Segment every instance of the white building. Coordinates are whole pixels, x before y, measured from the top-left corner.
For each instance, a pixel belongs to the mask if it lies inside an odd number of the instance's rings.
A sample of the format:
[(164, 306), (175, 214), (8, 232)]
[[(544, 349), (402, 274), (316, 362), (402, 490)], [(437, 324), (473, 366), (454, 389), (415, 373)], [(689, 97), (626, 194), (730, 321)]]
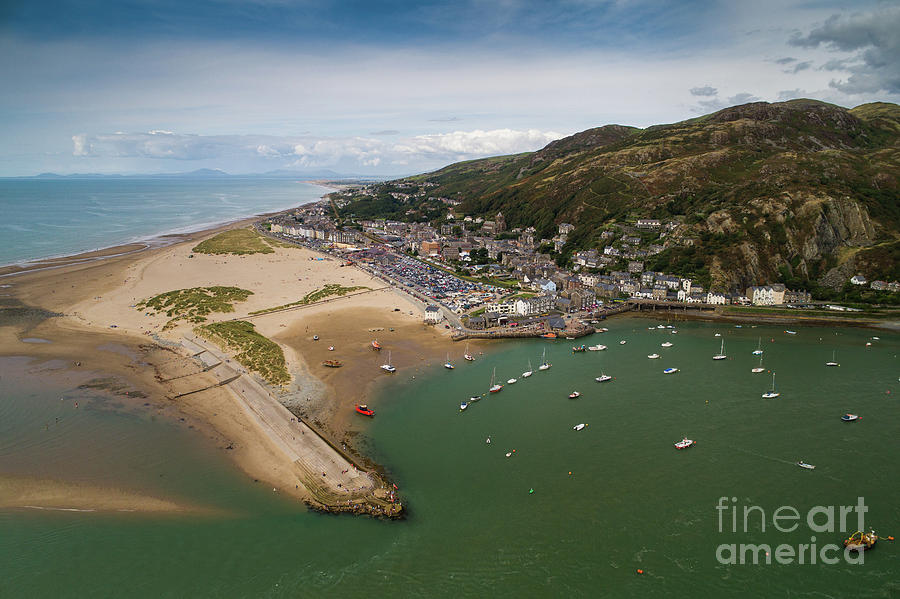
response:
[(434, 305), (428, 305), (425, 309), (425, 323), (431, 324), (435, 324), (441, 322), (444, 318), (443, 314), (439, 307)]

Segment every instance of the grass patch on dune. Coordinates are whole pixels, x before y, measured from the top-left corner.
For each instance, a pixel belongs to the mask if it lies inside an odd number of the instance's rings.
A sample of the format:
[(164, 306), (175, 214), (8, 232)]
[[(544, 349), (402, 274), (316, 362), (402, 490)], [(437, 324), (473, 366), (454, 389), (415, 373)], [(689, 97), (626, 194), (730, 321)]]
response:
[(173, 327), (180, 320), (192, 323), (201, 323), (206, 321), (206, 316), (214, 312), (226, 313), (234, 311), (234, 302), (244, 301), (254, 292), (236, 287), (212, 286), (176, 290), (168, 292), (143, 300), (134, 306), (139, 310), (152, 310), (158, 313), (165, 313), (171, 320), (165, 325), (166, 329)]
[(252, 229), (245, 228), (225, 231), (203, 241), (193, 248), (192, 252), (208, 254), (224, 254), (245, 255), (261, 253), (268, 254), (275, 251), (265, 238)]
[(293, 307), (311, 304), (331, 296), (342, 296), (355, 291), (371, 289), (365, 286), (354, 286), (346, 287), (339, 284), (327, 284), (323, 288), (312, 291), (298, 301), (275, 307), (250, 312), (249, 315), (258, 315)]
[(260, 374), (268, 383), (277, 385), (288, 383), (291, 377), (287, 369), (283, 351), (279, 345), (257, 332), (252, 323), (244, 321), (229, 321), (204, 325), (194, 329), (198, 334), (212, 341), (225, 349), (236, 352), (235, 359), (244, 366)]

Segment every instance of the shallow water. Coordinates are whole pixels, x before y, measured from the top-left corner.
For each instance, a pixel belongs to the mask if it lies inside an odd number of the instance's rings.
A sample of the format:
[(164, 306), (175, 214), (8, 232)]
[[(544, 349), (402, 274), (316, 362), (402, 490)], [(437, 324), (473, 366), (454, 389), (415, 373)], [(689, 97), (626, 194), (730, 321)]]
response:
[[(869, 509), (864, 520), (885, 536), (900, 533), (896, 463), (900, 442), (896, 403), (900, 336), (886, 333), (867, 350), (868, 331), (849, 329), (801, 328), (795, 337), (769, 326), (754, 329), (699, 323), (680, 324), (678, 334), (646, 329), (657, 322), (623, 318), (607, 324), (612, 331), (589, 340), (610, 346), (607, 351), (572, 354), (569, 342), (508, 342), (471, 364), (456, 358), (457, 368), (398, 373), (370, 403), (378, 415), (357, 425), (367, 440), (362, 448), (388, 467), (410, 509), (407, 521), (390, 522), (302, 513), (229, 469), (221, 453), (206, 449), (187, 432), (144, 415), (104, 409), (50, 442), (39, 426), (61, 408), (35, 388), (26, 411), (4, 391), (0, 419), (18, 424), (0, 428), (0, 474), (21, 459), (31, 468), (63, 450), (83, 455), (84, 477), (122, 477), (135, 487), (158, 488), (155, 473), (166, 472), (165, 491), (229, 506), (237, 516), (198, 518), (0, 512), (0, 590), (4, 596), (114, 596), (126, 589), (129, 596), (510, 596), (560, 595), (626, 597), (673, 596), (887, 596), (900, 592), (900, 545), (883, 542), (861, 564), (721, 565), (715, 555), (722, 543), (811, 544), (839, 543), (847, 532), (813, 533), (804, 521), (794, 533), (782, 533), (751, 518), (749, 532), (732, 533), (727, 515), (718, 531), (718, 498), (736, 497), (738, 506), (757, 505), (770, 514), (784, 504), (805, 515), (813, 505), (855, 505), (861, 495)], [(459, 401), (487, 390), (494, 366), (503, 381), (538, 363), (543, 348), (554, 366), (482, 400), (460, 414)], [(751, 374), (758, 337), (763, 337), (764, 366), (777, 371), (778, 400), (765, 401), (759, 396), (771, 387), (771, 374)], [(676, 451), (672, 445), (685, 434), (698, 442), (692, 450)], [(711, 361), (720, 344), (713, 332), (722, 331), (728, 360)], [(839, 420), (848, 410), (864, 417), (852, 425)], [(593, 381), (601, 370), (616, 379), (602, 385)], [(841, 368), (824, 367), (835, 349)], [(800, 459), (818, 466), (811, 472), (794, 465)], [(681, 369), (675, 376), (661, 374), (668, 365)], [(79, 471), (78, 460), (70, 460), (64, 469)], [(577, 401), (566, 398), (573, 389), (583, 393)]]

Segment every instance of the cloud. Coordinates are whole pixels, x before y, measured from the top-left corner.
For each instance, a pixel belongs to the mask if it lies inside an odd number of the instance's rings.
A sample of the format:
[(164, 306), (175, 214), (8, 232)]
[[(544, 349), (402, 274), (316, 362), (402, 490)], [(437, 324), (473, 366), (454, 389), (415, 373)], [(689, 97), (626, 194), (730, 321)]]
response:
[(694, 96), (707, 97), (716, 96), (718, 92), (716, 88), (707, 85), (702, 87), (695, 87), (690, 89), (690, 94)]
[(728, 98), (728, 103), (731, 105), (736, 105), (760, 101), (760, 98), (750, 93), (746, 92), (742, 92)]
[(792, 57), (782, 57), (784, 58), (775, 59), (773, 62), (777, 64), (784, 65), (792, 63), (797, 61), (797, 59)]
[(802, 61), (804, 62), (799, 62), (793, 66), (794, 67), (784, 72), (787, 72), (795, 74), (801, 71), (809, 69), (812, 65), (812, 61)]
[[(95, 135), (80, 134), (72, 137), (72, 155), (81, 158), (137, 158), (161, 160), (194, 161), (231, 159), (240, 161), (261, 160), (272, 168), (295, 167), (305, 168), (324, 167), (364, 170), (393, 165), (423, 164), (429, 169), (459, 160), (536, 150), (564, 135), (552, 131), (498, 129), (488, 130), (459, 131), (413, 136), (393, 141), (363, 136), (331, 137), (253, 135), (196, 135), (157, 130), (141, 133), (118, 133)], [(399, 133), (392, 130), (385, 135)]]
[(441, 117), (429, 119), (428, 118), (429, 122), (456, 122), (461, 120), (458, 116), (450, 116), (448, 117)]
[(790, 45), (805, 48), (816, 48), (822, 46), (832, 51), (850, 54), (845, 58), (852, 60), (841, 65), (851, 74), (846, 80), (832, 80), (830, 86), (847, 94), (887, 92), (893, 94), (900, 93), (900, 62), (897, 58), (900, 54), (900, 7), (892, 6), (868, 12), (856, 13), (850, 16), (832, 15), (820, 26), (811, 30), (807, 35), (797, 35), (788, 41)]
[(785, 90), (779, 91), (777, 95), (778, 101), (785, 101), (793, 99), (807, 97), (808, 93), (804, 90), (798, 88), (791, 90)]
[(370, 135), (383, 136), (387, 136), (400, 134), (400, 130), (389, 129), (384, 130), (372, 132), (371, 131)]

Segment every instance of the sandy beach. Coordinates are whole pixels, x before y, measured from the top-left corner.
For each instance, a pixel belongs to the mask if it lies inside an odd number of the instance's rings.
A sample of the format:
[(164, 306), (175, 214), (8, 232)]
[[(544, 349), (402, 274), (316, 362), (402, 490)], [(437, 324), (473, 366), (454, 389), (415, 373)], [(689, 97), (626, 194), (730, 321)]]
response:
[[(448, 352), (462, 353), (450, 340), (446, 329), (423, 325), (423, 305), (359, 269), (299, 247), (276, 247), (273, 253), (245, 255), (205, 255), (191, 252), (198, 241), (212, 236), (222, 228), (192, 235), (165, 247), (107, 252), (111, 257), (82, 259), (3, 277), (5, 302), (16, 316), (0, 323), (0, 355), (64, 361), (73, 371), (99, 371), (140, 389), (160, 415), (187, 420), (203, 437), (226, 453), (249, 477), (311, 504), (317, 499), (309, 492), (310, 473), (302, 464), (303, 449), (282, 421), (300, 416), (335, 449), (327, 468), (329, 490), (348, 494), (347, 487), (373, 493), (379, 483), (350, 487), (347, 477), (354, 466), (377, 467), (354, 450), (349, 430), (366, 419), (352, 411), (355, 403), (366, 403), (374, 385), (386, 374), (379, 368), (389, 353), (399, 376), (414, 376), (420, 368), (442, 362)], [(235, 303), (234, 312), (209, 314), (208, 322), (245, 318), (283, 348), (292, 382), (278, 389), (264, 385), (266, 398), (288, 408), (279, 417), (267, 412), (275, 427), (248, 408), (247, 383), (262, 383), (242, 368), (232, 372), (242, 379), (222, 385), (228, 354), (223, 352), (222, 366), (211, 369), (193, 357), (182, 344), (195, 325), (183, 321), (164, 329), (169, 317), (133, 307), (142, 300), (172, 290), (215, 285), (239, 287), (253, 292), (246, 301)], [(348, 295), (269, 314), (250, 315), (254, 312), (292, 303), (329, 283), (362, 288)], [(34, 503), (45, 497), (57, 499), (71, 487), (43, 481), (58, 492), (34, 495)], [(321, 365), (324, 359), (340, 359), (345, 366), (334, 369)], [(383, 343), (382, 353), (370, 349), (373, 338)], [(36, 337), (51, 343), (22, 342)], [(109, 352), (110, 343), (122, 350)]]

